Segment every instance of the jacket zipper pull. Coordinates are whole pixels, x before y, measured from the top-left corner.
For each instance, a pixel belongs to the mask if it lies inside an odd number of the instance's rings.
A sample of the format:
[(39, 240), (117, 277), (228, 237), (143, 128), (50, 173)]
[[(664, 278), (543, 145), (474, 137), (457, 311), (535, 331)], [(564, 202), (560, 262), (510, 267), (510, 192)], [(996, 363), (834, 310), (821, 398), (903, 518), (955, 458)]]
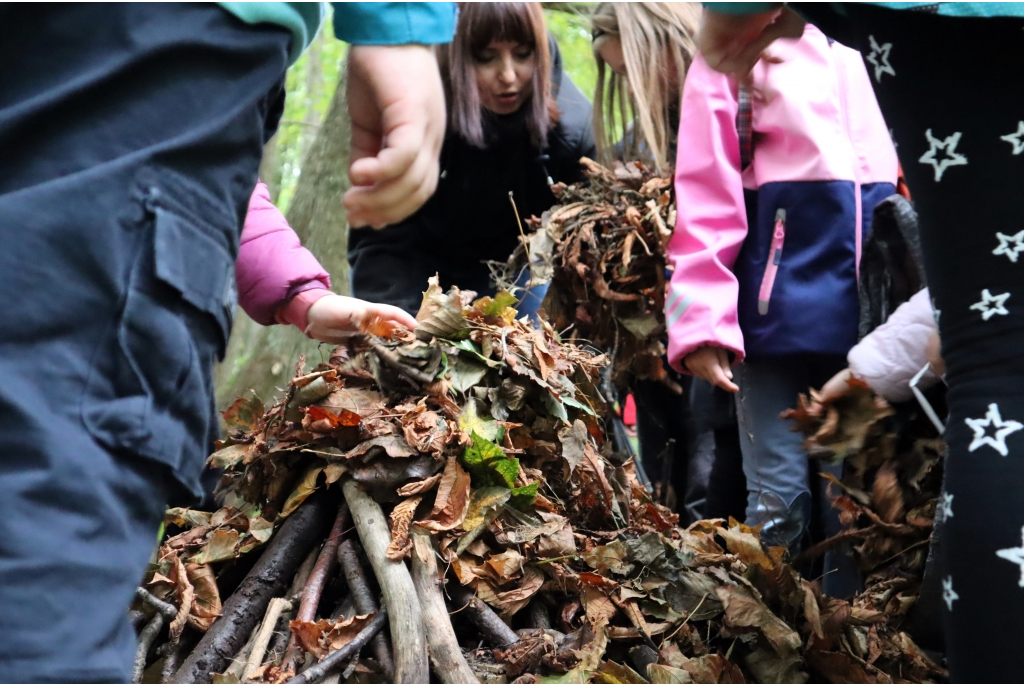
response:
[(775, 215), (774, 231), (769, 258), (762, 281), (758, 301), (758, 313), (765, 316), (768, 312), (769, 305), (774, 284), (780, 262), (785, 236), (786, 209), (780, 208)]

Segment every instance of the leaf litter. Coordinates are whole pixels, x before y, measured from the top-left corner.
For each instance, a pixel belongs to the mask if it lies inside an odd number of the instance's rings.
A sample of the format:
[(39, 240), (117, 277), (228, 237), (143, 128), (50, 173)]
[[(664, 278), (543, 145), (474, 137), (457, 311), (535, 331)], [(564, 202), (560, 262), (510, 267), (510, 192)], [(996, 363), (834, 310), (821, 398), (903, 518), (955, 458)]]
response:
[[(885, 421), (891, 411), (861, 389), (848, 402), (811, 417), (806, 397), (791, 415), (808, 436), (809, 452), (846, 457), (851, 476), (833, 484), (832, 495), (867, 580), (867, 590), (849, 600), (826, 597), (817, 582), (801, 578), (782, 549), (764, 547), (756, 530), (733, 520), (703, 520), (681, 529), (676, 515), (652, 499), (633, 467), (604, 440), (603, 405), (596, 378), (609, 359), (561, 337), (551, 325), (518, 320), (508, 295), (478, 299), (455, 288), (444, 294), (433, 278), (425, 294), (416, 333), (400, 328), (354, 337), (308, 374), (301, 359), (287, 395), (268, 408), (254, 399), (236, 402), (223, 417), (229, 428), (210, 462), (226, 469), (217, 491), (225, 506), (212, 514), (184, 509), (167, 511), (168, 530), (143, 585), (179, 613), (167, 640), (191, 644), (216, 621), (241, 574), (313, 494), (353, 480), (384, 508), (391, 525), (389, 557), (401, 564), (411, 556), (411, 530), (425, 530), (432, 536), (442, 585), (466, 587), (518, 632), (519, 642), (482, 648), (459, 606), (450, 606), (450, 619), (480, 682), (558, 683), (889, 682), (936, 682), (947, 676), (899, 627), (918, 590), (935, 509), (941, 443), (933, 440), (898, 441)], [(594, 234), (599, 222), (623, 216), (649, 248), (664, 244), (662, 198), (667, 187), (637, 166), (635, 179), (591, 168), (595, 187), (628, 186), (631, 204), (601, 206), (581, 196), (544, 220), (565, 227), (551, 239), (559, 246)], [(335, 570), (331, 601), (322, 601), (311, 621), (285, 613), (277, 630), (291, 636), (310, 664), (348, 645), (374, 617), (346, 602), (344, 576)], [(645, 285), (605, 276), (605, 285), (639, 297), (609, 301), (659, 312), (660, 277)], [(284, 648), (269, 647), (248, 682), (284, 682), (295, 675), (284, 660)], [(369, 645), (348, 672), (348, 682), (388, 682)], [(655, 256), (640, 252), (614, 255), (620, 265)], [(239, 682), (242, 670), (229, 670), (215, 682)], [(650, 196), (659, 220), (641, 213)], [(305, 585), (301, 570), (283, 583)], [(643, 368), (623, 365), (618, 372), (642, 374)], [(244, 648), (234, 662), (251, 658)]]

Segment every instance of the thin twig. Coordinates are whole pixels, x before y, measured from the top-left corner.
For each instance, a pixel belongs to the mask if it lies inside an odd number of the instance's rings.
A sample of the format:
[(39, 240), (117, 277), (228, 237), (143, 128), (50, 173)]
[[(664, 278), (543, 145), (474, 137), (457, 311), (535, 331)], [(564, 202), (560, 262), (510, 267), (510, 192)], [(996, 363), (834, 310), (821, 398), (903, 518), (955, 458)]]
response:
[(382, 604), (377, 614), (365, 628), (350, 642), (343, 647), (327, 655), (320, 663), (315, 665), (286, 682), (290, 685), (301, 685), (319, 680), (331, 670), (343, 663), (361, 650), (369, 641), (372, 637), (378, 633), (387, 621), (386, 605)]
[[(519, 233), (522, 240), (527, 259), (527, 264), (530, 276), (530, 283), (534, 284), (535, 278), (532, 266), (532, 256), (530, 253), (529, 247), (514, 198), (513, 191), (509, 191), (509, 199), (516, 217)], [(527, 292), (530, 290), (527, 287)]]
[(708, 592), (704, 594), (696, 607), (691, 611), (688, 614), (684, 620), (676, 630), (671, 634), (663, 639), (661, 644), (663, 645), (670, 640), (688, 623), (691, 618), (700, 608), (708, 596)]
[(141, 683), (142, 677), (145, 670), (147, 657), (149, 651), (155, 639), (164, 625), (164, 616), (158, 611), (147, 624), (140, 634), (138, 639), (133, 671), (133, 683)]
[(292, 603), (282, 598), (275, 598), (270, 601), (261, 627), (257, 636), (241, 679), (243, 682), (249, 680), (252, 675), (261, 665), (271, 639), (282, 612), (292, 608)]
[(178, 609), (169, 603), (159, 599), (143, 587), (136, 588), (136, 597), (155, 610), (165, 618), (173, 621), (178, 613)]

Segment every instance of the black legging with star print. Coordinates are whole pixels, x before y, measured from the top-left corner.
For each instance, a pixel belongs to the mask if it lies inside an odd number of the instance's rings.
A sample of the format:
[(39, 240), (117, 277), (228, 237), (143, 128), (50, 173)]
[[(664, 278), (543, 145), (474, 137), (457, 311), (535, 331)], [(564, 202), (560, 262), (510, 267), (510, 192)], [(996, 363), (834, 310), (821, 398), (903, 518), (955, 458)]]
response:
[(829, 35), (863, 53), (883, 113), (891, 130), (919, 214), (926, 259), (926, 272), (940, 329), (948, 390), (946, 490), (941, 501), (943, 535), (942, 572), (948, 663), (955, 682), (1024, 682), (1024, 431), (1024, 20), (1017, 18), (968, 18), (940, 16), (932, 10), (898, 11), (867, 4), (795, 4), (794, 8)]

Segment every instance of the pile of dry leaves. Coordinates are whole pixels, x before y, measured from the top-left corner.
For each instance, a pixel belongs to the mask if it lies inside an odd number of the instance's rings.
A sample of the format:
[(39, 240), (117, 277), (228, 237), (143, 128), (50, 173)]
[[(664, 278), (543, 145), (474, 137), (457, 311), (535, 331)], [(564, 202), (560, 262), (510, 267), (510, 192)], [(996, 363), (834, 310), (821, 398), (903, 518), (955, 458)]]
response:
[(665, 250), (675, 224), (671, 171), (662, 177), (639, 162), (616, 163), (614, 172), (584, 157), (582, 161), (590, 183), (572, 185), (556, 184), (553, 189), (560, 204), (529, 222), (534, 230), (497, 275), (499, 283), (511, 283), (523, 269), (530, 268), (531, 286), (551, 281), (543, 307), (555, 329), (568, 332), (569, 341), (586, 341), (610, 352), (613, 380), (617, 387), (626, 387), (634, 378), (666, 380), (661, 359), (665, 352), (663, 343), (666, 333), (664, 311), (666, 265)]
[(443, 293), (433, 283), (424, 298), (416, 332), (377, 330), (355, 338), (308, 374), (300, 366), (285, 398), (266, 410), (258, 400), (240, 400), (224, 413), (229, 433), (210, 463), (226, 470), (221, 486), (225, 507), (212, 514), (183, 510), (168, 511), (169, 532), (136, 603), (140, 638), (138, 673), (180, 682), (486, 682), (604, 683), (855, 682), (930, 682), (945, 676), (892, 622), (893, 612), (868, 594), (849, 602), (821, 596), (818, 584), (801, 578), (776, 549), (763, 548), (754, 530), (735, 522), (701, 521), (686, 529), (639, 484), (631, 461), (619, 462), (604, 439), (596, 377), (605, 359), (559, 339), (550, 327), (517, 321), (508, 294), (473, 301), (467, 293)]
[(846, 460), (842, 481), (827, 475), (832, 506), (838, 509), (843, 532), (807, 551), (808, 556), (842, 544), (849, 545), (858, 568), (864, 573), (866, 589), (861, 597), (896, 622), (914, 606), (919, 594), (934, 523), (942, 514), (941, 491), (944, 442), (926, 417), (915, 405), (897, 412), (860, 380), (850, 379), (847, 393), (819, 411), (812, 408), (820, 404), (814, 393), (799, 398), (798, 407), (783, 414), (795, 421), (795, 427), (807, 436), (805, 443), (809, 456), (833, 460)]

